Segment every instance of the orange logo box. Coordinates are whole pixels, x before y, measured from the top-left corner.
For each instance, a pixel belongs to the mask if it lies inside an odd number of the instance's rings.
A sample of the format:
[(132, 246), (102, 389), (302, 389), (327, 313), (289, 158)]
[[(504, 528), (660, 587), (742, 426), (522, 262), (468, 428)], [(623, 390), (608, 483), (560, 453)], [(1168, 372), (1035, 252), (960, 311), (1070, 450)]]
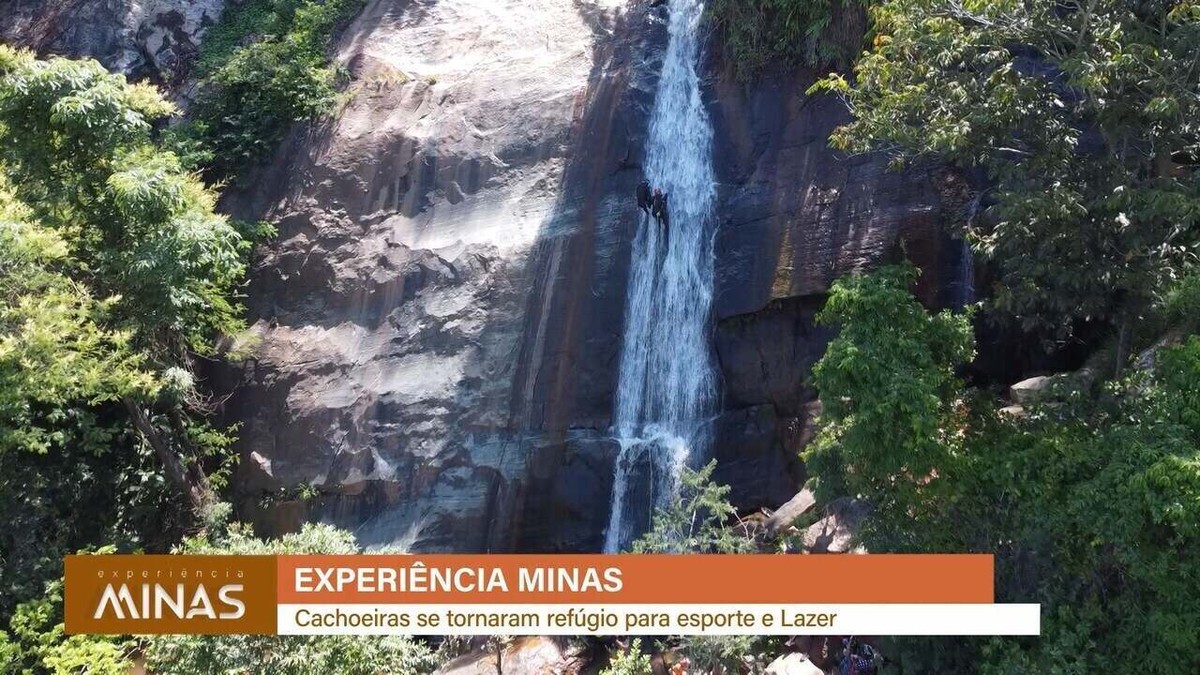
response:
[(68, 633), (117, 634), (274, 634), (277, 626), (276, 595), (276, 558), (272, 556), (85, 555), (67, 557), (65, 563), (65, 628)]

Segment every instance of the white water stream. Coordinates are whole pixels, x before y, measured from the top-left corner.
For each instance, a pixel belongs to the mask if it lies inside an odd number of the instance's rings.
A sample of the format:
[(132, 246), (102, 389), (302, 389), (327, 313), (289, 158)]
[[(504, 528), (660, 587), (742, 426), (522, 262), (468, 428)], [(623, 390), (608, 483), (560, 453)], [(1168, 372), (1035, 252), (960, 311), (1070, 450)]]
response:
[(668, 194), (670, 234), (665, 237), (650, 219), (643, 220), (633, 246), (614, 425), (622, 449), (616, 464), (609, 526), (606, 533), (605, 552), (617, 552), (640, 533), (632, 531), (633, 523), (646, 520), (630, 512), (636, 505), (631, 493), (637, 467), (649, 467), (653, 493), (649, 507), (654, 509), (676, 496), (681, 468), (706, 454), (716, 384), (709, 337), (709, 321), (713, 289), (712, 227), (716, 188), (712, 162), (712, 125), (702, 102), (698, 75), (704, 10), (704, 0), (673, 0), (670, 4), (669, 40), (650, 124), (645, 172), (652, 185)]

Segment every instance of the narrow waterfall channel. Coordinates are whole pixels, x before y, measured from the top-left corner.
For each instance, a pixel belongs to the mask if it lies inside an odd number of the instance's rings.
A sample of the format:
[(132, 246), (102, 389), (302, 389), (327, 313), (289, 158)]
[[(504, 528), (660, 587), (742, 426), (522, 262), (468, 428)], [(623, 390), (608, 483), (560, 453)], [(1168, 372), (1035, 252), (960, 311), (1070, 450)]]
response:
[(646, 513), (634, 514), (641, 505), (632, 493), (640, 471), (643, 484), (650, 485), (649, 510), (665, 503), (676, 494), (681, 468), (707, 453), (716, 380), (708, 332), (713, 289), (712, 227), (716, 189), (712, 161), (712, 125), (701, 99), (698, 69), (704, 8), (704, 0), (675, 0), (670, 3), (669, 42), (650, 123), (645, 172), (652, 185), (668, 194), (670, 233), (664, 237), (651, 219), (644, 216), (633, 246), (614, 425), (622, 449), (616, 463), (609, 525), (606, 533), (605, 552), (617, 552), (641, 532), (634, 531), (637, 522), (645, 522)]

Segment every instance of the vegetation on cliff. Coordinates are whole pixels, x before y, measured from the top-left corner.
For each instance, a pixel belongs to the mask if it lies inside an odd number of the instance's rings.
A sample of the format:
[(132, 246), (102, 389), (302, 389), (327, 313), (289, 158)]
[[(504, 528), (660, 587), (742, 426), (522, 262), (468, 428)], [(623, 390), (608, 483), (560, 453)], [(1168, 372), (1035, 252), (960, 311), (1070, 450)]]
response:
[(61, 556), (88, 547), (111, 544), (124, 551), (165, 547), (177, 540), (182, 524), (206, 517), (224, 480), (229, 436), (209, 423), (210, 408), (196, 361), (214, 353), (217, 339), (242, 329), (241, 311), (236, 301), (251, 241), (263, 231), (239, 226), (214, 212), (215, 195), (154, 140), (151, 127), (174, 110), (152, 87), (132, 85), (92, 61), (36, 60), (31, 54), (0, 46), (0, 375), (0, 550), (0, 617), (10, 617), (18, 638), (60, 611), (53, 588), (36, 606), (14, 611), (16, 603), (40, 596), (61, 572)]
[(862, 48), (866, 0), (713, 0), (706, 8), (720, 34), (726, 58), (733, 65), (740, 79), (751, 79), (769, 67), (779, 68), (802, 66), (848, 66)]
[(156, 531), (163, 523), (165, 502), (179, 501), (202, 513), (222, 479), (221, 466), (206, 459), (223, 453), (230, 439), (207, 423), (208, 405), (196, 372), (196, 358), (213, 353), (218, 336), (234, 334), (243, 326), (235, 298), (251, 240), (258, 235), (213, 212), (216, 196), (152, 141), (151, 124), (173, 111), (153, 88), (130, 84), (91, 61), (35, 60), (32, 55), (0, 46), (0, 244), (1, 293), (0, 332), (0, 469), (4, 473), (5, 551), (13, 551), (0, 571), (6, 599), (26, 597), (57, 567), (60, 554), (94, 543), (119, 540), (132, 547), (143, 543), (136, 531)]
[(365, 0), (252, 0), (230, 8), (206, 37), (197, 63), (201, 82), (187, 122), (177, 131), (178, 143), (191, 165), (205, 168), (212, 178), (228, 179), (236, 176), (238, 171), (263, 161), (273, 153), (294, 123), (313, 118), (330, 111), (336, 103), (337, 66), (332, 64), (328, 54), (335, 31), (361, 8)]
[(892, 0), (872, 7), (874, 47), (856, 63), (852, 80), (834, 75), (817, 88), (843, 94), (855, 118), (832, 136), (835, 146), (852, 151), (882, 150), (898, 164), (933, 157), (981, 176), (978, 217), (964, 219), (964, 228), (976, 251), (998, 271), (989, 307), (1019, 319), (1024, 328), (1063, 343), (1080, 324), (1103, 322), (1120, 329), (1119, 360), (1125, 357), (1134, 325), (1195, 262), (1200, 238), (1200, 187), (1194, 170), (1200, 159), (1200, 7), (1190, 2), (1120, 2), (1110, 0), (1081, 3), (967, 2), (939, 0)]

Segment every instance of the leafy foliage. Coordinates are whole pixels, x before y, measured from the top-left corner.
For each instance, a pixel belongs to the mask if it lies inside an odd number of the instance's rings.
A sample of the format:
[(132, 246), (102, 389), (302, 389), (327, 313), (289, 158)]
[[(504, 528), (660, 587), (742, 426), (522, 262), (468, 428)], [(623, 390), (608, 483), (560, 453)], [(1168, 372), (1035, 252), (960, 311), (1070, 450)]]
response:
[(853, 82), (833, 75), (817, 88), (844, 94), (855, 118), (832, 136), (834, 146), (853, 151), (884, 150), (899, 164), (929, 156), (986, 173), (993, 188), (984, 201), (986, 217), (967, 233), (979, 253), (999, 265), (994, 306), (1053, 339), (1066, 339), (1078, 321), (1109, 321), (1127, 330), (1138, 314), (1195, 264), (1200, 214), (1200, 183), (1194, 176), (1200, 158), (1200, 86), (1195, 75), (1200, 62), (1200, 15), (1194, 2), (1126, 2), (1119, 0), (1047, 3), (1021, 1), (891, 0), (873, 6), (874, 45), (855, 66)]
[[(653, 518), (651, 530), (633, 544), (632, 553), (685, 554), (689, 553), (724, 554), (752, 553), (756, 551), (756, 543), (738, 520), (736, 510), (728, 501), (729, 487), (716, 484), (711, 480), (717, 464), (715, 459), (697, 471), (687, 467), (682, 470), (678, 500), (657, 510)], [(693, 666), (701, 672), (737, 672), (752, 655), (762, 639), (745, 636), (688, 636), (678, 638), (679, 650), (688, 656)]]
[(715, 484), (710, 480), (717, 464), (715, 460), (698, 470), (684, 468), (681, 475), (678, 501), (656, 510), (650, 530), (632, 545), (633, 553), (744, 553), (754, 551), (754, 542), (744, 531), (729, 524), (737, 519), (736, 509), (728, 502), (729, 487)]
[[(166, 550), (186, 523), (188, 506), (202, 512), (220, 485), (231, 437), (208, 424), (209, 408), (193, 370), (195, 354), (212, 354), (217, 337), (242, 330), (241, 312), (234, 299), (243, 276), (250, 232), (214, 213), (215, 195), (181, 167), (176, 157), (155, 144), (151, 127), (174, 110), (153, 87), (129, 84), (92, 61), (38, 60), (28, 53), (0, 45), (0, 486), (0, 550), (0, 619), (26, 668), (68, 669), (113, 651), (111, 646), (63, 636), (46, 608), (22, 602), (42, 595), (45, 584), (60, 576), (62, 555), (104, 543), (124, 550)], [(43, 630), (44, 645), (33, 638)]]
[[(924, 502), (942, 482), (929, 479), (953, 471), (962, 452), (961, 439), (956, 433), (962, 413), (956, 397), (961, 384), (954, 375), (954, 368), (974, 356), (969, 317), (945, 312), (932, 316), (913, 300), (909, 290), (918, 272), (908, 265), (885, 267), (873, 275), (844, 278), (835, 283), (817, 322), (840, 327), (841, 331), (814, 369), (814, 382), (821, 393), (823, 432), (806, 457), (810, 468), (818, 468), (818, 494), (827, 499), (838, 493), (861, 496), (880, 505), (880, 513), (921, 520), (926, 514)], [(880, 523), (881, 532), (906, 533), (907, 529), (894, 530), (891, 523)]]
[(35, 221), (58, 234), (63, 244), (56, 244), (59, 259), (72, 258), (72, 279), (87, 284), (93, 295), (111, 300), (109, 308), (138, 348), (150, 351), (161, 364), (178, 358), (185, 349), (209, 351), (213, 334), (232, 332), (240, 327), (238, 311), (228, 300), (245, 270), (243, 257), (248, 245), (237, 228), (213, 211), (216, 196), (181, 168), (175, 155), (157, 149), (150, 140), (151, 123), (174, 111), (153, 88), (127, 84), (122, 76), (110, 74), (94, 61), (36, 60), (31, 55), (0, 46), (0, 137), (4, 141), (0, 155), (15, 194)]
[(611, 660), (610, 664), (605, 670), (601, 671), (601, 675), (652, 675), (651, 656), (641, 653), (641, 640), (635, 639), (630, 645), (627, 651), (618, 652)]
[(724, 46), (741, 79), (749, 79), (771, 65), (802, 65), (847, 64), (859, 50), (862, 37), (862, 22), (856, 20), (863, 11), (864, 0), (716, 0), (708, 4), (708, 11), (724, 38)]
[[(432, 672), (436, 667), (434, 652), (424, 644), (405, 637), (312, 636), (156, 636), (148, 639), (145, 654), (149, 671), (164, 675), (193, 675), (216, 672), (251, 672), (272, 675), (326, 675), (330, 673), (345, 673), (349, 675), (375, 675), (386, 673), (413, 675)], [(247, 527), (236, 525), (218, 536), (188, 539), (179, 549), (179, 553), (205, 555), (343, 554), (360, 553), (351, 533), (328, 526), (308, 524), (298, 533), (286, 535), (278, 540), (266, 541), (255, 538)]]
[(241, 168), (259, 162), (273, 152), (294, 122), (311, 119), (329, 111), (335, 103), (337, 71), (326, 56), (336, 28), (356, 13), (365, 0), (252, 0), (229, 10), (205, 38), (198, 64), (204, 78), (188, 122), (177, 134), (177, 143), (192, 164), (209, 168), (216, 177), (228, 178)]
[(0, 633), (0, 665), (5, 667), (4, 672), (25, 675), (47, 672), (57, 675), (75, 675), (82, 673), (101, 675), (126, 675), (130, 670), (132, 663), (130, 658), (135, 646), (129, 639), (106, 636), (80, 635), (66, 636), (62, 620), (63, 585), (60, 579), (47, 584), (44, 596), (25, 602), (17, 608), (10, 625), (11, 634)]
[[(902, 291), (911, 274), (889, 268), (879, 275), (838, 281), (824, 316), (844, 327), (817, 368), (817, 384), (825, 408), (826, 428), (809, 467), (826, 487), (860, 493), (877, 502), (863, 538), (871, 551), (990, 552), (997, 556), (997, 596), (1001, 602), (1042, 602), (1045, 621), (1042, 640), (957, 642), (899, 641), (885, 650), (904, 672), (937, 672), (984, 666), (985, 672), (1177, 672), (1200, 668), (1200, 611), (1191, 599), (1200, 595), (1200, 567), (1194, 554), (1200, 543), (1200, 337), (1161, 352), (1156, 370), (1115, 382), (1099, 400), (1083, 392), (1065, 392), (1021, 418), (998, 413), (991, 405), (963, 390), (949, 369), (969, 355), (969, 328), (959, 317), (929, 316)], [(870, 377), (893, 371), (899, 374), (886, 382)]]

